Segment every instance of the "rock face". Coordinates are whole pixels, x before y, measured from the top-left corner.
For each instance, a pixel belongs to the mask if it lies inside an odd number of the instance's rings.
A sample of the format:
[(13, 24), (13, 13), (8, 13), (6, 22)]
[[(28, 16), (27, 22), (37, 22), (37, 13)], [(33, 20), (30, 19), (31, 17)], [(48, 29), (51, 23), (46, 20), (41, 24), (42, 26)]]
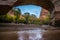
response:
[[(60, 27), (59, 25), (60, 25), (60, 0), (53, 0), (53, 3), (55, 7), (55, 12), (54, 12), (54, 16), (52, 15), (53, 17), (52, 18), (54, 18), (52, 19), (53, 21), (52, 21), (54, 23), (55, 26), (59, 26)], [(54, 19), (54, 20), (53, 19)]]
[(17, 0), (0, 0), (0, 5), (10, 5), (10, 6), (14, 4)]
[(5, 14), (10, 10), (11, 10), (12, 6), (6, 5), (0, 5), (0, 15), (4, 15)]
[(40, 15), (40, 19), (43, 20), (47, 17), (46, 15), (50, 12), (47, 10), (42, 8), (41, 14)]
[(54, 5), (55, 7), (55, 11), (60, 11), (60, 0), (53, 0)]

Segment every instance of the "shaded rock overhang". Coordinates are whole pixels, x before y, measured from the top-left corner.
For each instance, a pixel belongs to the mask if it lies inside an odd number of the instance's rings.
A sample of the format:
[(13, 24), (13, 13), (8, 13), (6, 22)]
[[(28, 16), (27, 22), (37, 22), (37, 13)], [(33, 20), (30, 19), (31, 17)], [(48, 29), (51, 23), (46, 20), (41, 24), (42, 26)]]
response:
[(8, 11), (11, 10), (12, 6), (6, 5), (0, 5), (0, 15), (4, 15), (7, 14)]
[(11, 8), (12, 10), (12, 7), (23, 5), (27, 5), (31, 4), (43, 7), (44, 8), (51, 12), (54, 8), (54, 3), (53, 5), (52, 1), (48, 0), (18, 0), (12, 5), (2, 5), (1, 3), (0, 8), (0, 15), (6, 14)]

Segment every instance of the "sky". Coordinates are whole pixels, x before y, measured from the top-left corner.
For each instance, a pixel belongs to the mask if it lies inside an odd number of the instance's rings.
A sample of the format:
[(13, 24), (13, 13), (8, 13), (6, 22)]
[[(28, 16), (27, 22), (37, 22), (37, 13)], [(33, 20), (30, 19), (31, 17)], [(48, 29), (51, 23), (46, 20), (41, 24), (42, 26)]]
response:
[(15, 7), (20, 9), (22, 14), (27, 13), (25, 12), (30, 12), (28, 13), (33, 14), (37, 16), (37, 18), (39, 18), (41, 10), (41, 7), (40, 6), (32, 5), (21, 5), (23, 6), (19, 6)]

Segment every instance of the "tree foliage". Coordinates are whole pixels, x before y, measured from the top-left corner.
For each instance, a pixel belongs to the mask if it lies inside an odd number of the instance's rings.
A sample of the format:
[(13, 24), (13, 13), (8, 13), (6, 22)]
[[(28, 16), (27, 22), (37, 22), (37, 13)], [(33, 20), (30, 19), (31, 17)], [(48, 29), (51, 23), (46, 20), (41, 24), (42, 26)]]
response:
[(16, 16), (15, 21), (15, 23), (19, 23), (20, 21), (21, 10), (18, 8), (13, 8), (14, 14)]
[(7, 14), (5, 15), (0, 16), (0, 22), (5, 22), (6, 23), (7, 22), (11, 23), (13, 20), (11, 16)]
[(25, 17), (26, 23), (27, 25), (29, 22), (30, 13), (26, 12), (26, 14), (25, 12), (23, 16)]

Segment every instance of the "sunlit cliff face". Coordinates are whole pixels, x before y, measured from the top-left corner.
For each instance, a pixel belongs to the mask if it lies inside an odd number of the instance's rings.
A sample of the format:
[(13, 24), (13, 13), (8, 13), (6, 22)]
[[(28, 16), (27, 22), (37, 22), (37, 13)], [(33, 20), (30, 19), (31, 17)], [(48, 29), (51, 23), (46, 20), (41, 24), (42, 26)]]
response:
[(14, 17), (14, 14), (13, 10), (11, 10), (7, 13), (11, 16)]
[(46, 17), (48, 17), (49, 13), (49, 11), (43, 8), (42, 9), (40, 17), (43, 21)]

